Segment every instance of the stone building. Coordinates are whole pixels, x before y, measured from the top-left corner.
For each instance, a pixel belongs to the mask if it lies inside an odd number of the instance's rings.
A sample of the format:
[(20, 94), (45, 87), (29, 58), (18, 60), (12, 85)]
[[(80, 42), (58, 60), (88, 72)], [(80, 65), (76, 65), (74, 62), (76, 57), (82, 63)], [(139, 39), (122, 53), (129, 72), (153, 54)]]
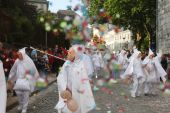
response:
[(113, 30), (109, 32), (104, 35), (104, 39), (106, 43), (106, 45), (109, 49), (110, 47), (110, 50), (114, 51), (118, 51), (124, 49), (130, 49), (130, 48), (133, 44), (131, 43), (133, 43), (131, 35), (131, 31), (129, 30), (127, 30), (116, 33), (115, 32), (114, 30)]
[(157, 52), (166, 53), (170, 53), (170, 0), (157, 0)]
[(73, 17), (78, 16), (78, 14), (71, 10), (59, 10), (56, 15), (58, 17), (56, 18), (63, 19), (67, 16), (72, 17), (70, 18), (75, 18)]

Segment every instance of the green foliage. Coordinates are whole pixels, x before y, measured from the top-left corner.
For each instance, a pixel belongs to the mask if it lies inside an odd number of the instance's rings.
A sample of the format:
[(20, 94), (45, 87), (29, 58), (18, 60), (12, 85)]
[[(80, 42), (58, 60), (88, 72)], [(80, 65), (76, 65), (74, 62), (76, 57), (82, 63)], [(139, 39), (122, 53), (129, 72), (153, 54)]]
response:
[(143, 44), (141, 46), (141, 51), (143, 51), (143, 53), (146, 49), (147, 51), (149, 47), (149, 37), (147, 36), (148, 37), (144, 38)]
[[(5, 0), (1, 1), (1, 8), (0, 10), (2, 11), (4, 15), (8, 16), (9, 20), (5, 20), (5, 18), (0, 21), (9, 21), (10, 24), (7, 25), (9, 30), (5, 34), (1, 36), (2, 40), (4, 35), (5, 36), (7, 37), (7, 40), (4, 40), (8, 43), (13, 43), (11, 42), (18, 43), (27, 44), (31, 44), (31, 43), (35, 37), (34, 36), (35, 28), (36, 24), (35, 22), (37, 13), (35, 7), (28, 5), (25, 0)], [(1, 26), (0, 28), (2, 28)]]
[[(142, 38), (139, 43), (138, 47), (144, 46), (146, 42), (145, 39), (148, 36), (149, 39), (153, 39), (157, 37), (155, 35), (156, 27), (156, 0), (101, 0), (90, 0), (93, 2), (90, 2), (89, 11), (90, 16), (93, 17), (99, 15), (100, 9), (104, 9), (105, 13), (110, 16), (111, 16), (112, 20), (112, 23), (116, 25), (122, 26), (127, 29), (130, 29), (134, 35), (133, 35), (136, 42), (136, 34), (139, 33)], [(99, 19), (101, 18), (99, 17), (98, 17)]]

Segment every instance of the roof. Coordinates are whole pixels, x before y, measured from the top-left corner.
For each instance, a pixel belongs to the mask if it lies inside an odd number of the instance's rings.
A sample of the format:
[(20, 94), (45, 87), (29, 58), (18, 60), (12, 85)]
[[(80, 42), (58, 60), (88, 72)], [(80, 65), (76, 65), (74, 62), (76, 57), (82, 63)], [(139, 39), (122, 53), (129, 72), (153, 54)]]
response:
[(37, 3), (44, 3), (48, 4), (50, 3), (46, 0), (27, 0), (28, 2)]
[(69, 16), (73, 18), (76, 16), (78, 16), (78, 14), (71, 10), (59, 10), (56, 15), (58, 17), (56, 18), (62, 19), (66, 16)]

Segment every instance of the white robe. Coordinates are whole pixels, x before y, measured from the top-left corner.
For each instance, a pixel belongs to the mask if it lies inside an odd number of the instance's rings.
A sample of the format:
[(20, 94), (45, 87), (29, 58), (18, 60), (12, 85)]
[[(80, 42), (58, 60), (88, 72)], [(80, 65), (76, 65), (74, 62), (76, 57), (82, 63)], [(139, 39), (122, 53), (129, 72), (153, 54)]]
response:
[[(84, 62), (81, 60), (79, 59), (71, 63), (66, 62), (63, 66), (61, 71), (57, 79), (59, 92), (60, 95), (60, 92), (65, 90), (67, 86), (67, 84), (69, 84), (69, 88), (72, 92), (72, 96), (78, 104), (79, 106), (78, 110), (75, 112), (73, 113), (86, 113), (93, 109), (95, 107), (95, 103), (91, 88), (87, 74), (86, 68), (84, 66)], [(65, 109), (65, 104), (63, 99), (62, 99), (59, 94), (59, 100), (55, 108), (56, 109), (57, 109), (60, 113), (62, 109), (65, 110), (61, 112), (67, 113), (71, 113), (66, 107)], [(80, 93), (77, 91), (82, 91), (85, 93)], [(67, 80), (69, 82), (67, 83)]]
[(123, 75), (128, 67), (128, 59), (126, 55), (120, 54), (118, 58), (118, 63), (121, 67), (120, 74), (121, 77)]
[(162, 67), (157, 57), (153, 58), (154, 59), (149, 59), (147, 56), (143, 62), (144, 67), (145, 65), (144, 72), (146, 76), (145, 86), (144, 91), (146, 94), (149, 93), (155, 94), (155, 90), (156, 84), (160, 82), (160, 76), (162, 79), (164, 83), (166, 80), (165, 75), (166, 77), (166, 73)]
[(143, 65), (146, 65), (146, 67), (144, 68), (146, 76), (147, 76), (147, 82), (160, 82), (160, 76), (164, 83), (166, 80), (165, 76), (167, 75), (167, 74), (162, 67), (158, 59), (157, 58), (157, 57), (154, 58), (152, 60), (148, 58), (147, 58), (143, 61)]
[(164, 83), (166, 81), (166, 77), (165, 77), (167, 74), (161, 65), (159, 60), (156, 56), (154, 59), (154, 61), (156, 72), (156, 73), (159, 80), (160, 76)]
[(95, 70), (99, 68), (100, 68), (104, 67), (104, 63), (101, 55), (99, 54), (95, 54), (92, 56), (92, 60), (94, 65)]
[(63, 98), (61, 98), (60, 93), (65, 90), (66, 90), (67, 86), (70, 86), (69, 89), (71, 89), (71, 80), (70, 81), (71, 77), (71, 76), (68, 75), (69, 73), (70, 68), (71, 64), (71, 62), (70, 61), (66, 61), (63, 65), (57, 78), (57, 82), (59, 95), (59, 100), (56, 106), (55, 107), (56, 110), (58, 110), (58, 113), (70, 113), (72, 112), (68, 110), (66, 106), (65, 108), (66, 104), (67, 103), (65, 103)]
[(134, 96), (139, 96), (141, 94), (142, 86), (145, 80), (145, 76), (143, 72), (142, 64), (141, 59), (135, 58), (133, 62), (133, 71), (132, 75), (133, 81), (133, 86), (131, 92), (131, 96), (136, 97)]
[(141, 59), (134, 59), (133, 68), (133, 74), (137, 76), (137, 78), (145, 77), (143, 72), (142, 63)]
[(1, 61), (0, 62), (0, 74), (1, 72), (0, 79), (0, 105), (1, 103), (0, 109), (0, 113), (6, 113), (6, 108), (7, 94), (6, 84), (4, 70), (3, 69), (3, 65)]
[[(133, 71), (133, 68), (134, 60), (137, 56), (136, 57), (136, 53), (133, 53), (131, 57), (129, 58), (129, 62), (130, 62), (127, 67), (124, 73), (119, 76), (123, 79), (124, 79), (128, 76), (132, 75)], [(118, 64), (120, 64), (120, 61), (118, 59)], [(122, 59), (121, 57), (120, 59)]]
[[(79, 109), (74, 113), (86, 113), (93, 109), (94, 109), (95, 105), (95, 103), (91, 88), (88, 78), (86, 70), (84, 66), (84, 63), (80, 60), (76, 60), (71, 67), (72, 83), (72, 95), (73, 97), (77, 102), (79, 106)], [(78, 90), (81, 91), (85, 92), (83, 93), (82, 94), (78, 92)]]
[(147, 57), (146, 57), (143, 62), (143, 65), (145, 65), (144, 70), (144, 72), (146, 76), (146, 81), (144, 82), (149, 83), (151, 82), (152, 83), (157, 83), (158, 81), (158, 79), (156, 78), (158, 78), (156, 74), (155, 66), (154, 65), (154, 61), (150, 59)]
[[(30, 91), (31, 92), (33, 92), (36, 84), (36, 78), (40, 77), (39, 76), (39, 74), (35, 66), (35, 65), (31, 59), (25, 52), (25, 48), (24, 48), (19, 51), (22, 55), (23, 56), (23, 60), (21, 60), (17, 59), (12, 67), (10, 71), (8, 80), (10, 80), (14, 83), (19, 79), (24, 78), (24, 77), (28, 78), (30, 85), (29, 83)], [(31, 72), (28, 74), (31, 76), (26, 76), (26, 71), (27, 71)], [(14, 86), (15, 88), (15, 85)]]
[(83, 54), (82, 57), (83, 57), (82, 60), (84, 61), (85, 67), (87, 71), (87, 75), (88, 75), (90, 79), (94, 71), (93, 64), (91, 59), (90, 56), (89, 56), (85, 54)]

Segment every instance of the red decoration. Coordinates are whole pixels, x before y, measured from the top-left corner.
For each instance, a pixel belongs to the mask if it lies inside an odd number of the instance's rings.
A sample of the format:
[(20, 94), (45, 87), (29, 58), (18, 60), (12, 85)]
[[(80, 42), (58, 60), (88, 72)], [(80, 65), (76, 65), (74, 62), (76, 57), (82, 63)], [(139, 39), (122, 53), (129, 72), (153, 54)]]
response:
[(82, 51), (82, 47), (78, 47), (78, 49), (77, 47), (78, 51)]

